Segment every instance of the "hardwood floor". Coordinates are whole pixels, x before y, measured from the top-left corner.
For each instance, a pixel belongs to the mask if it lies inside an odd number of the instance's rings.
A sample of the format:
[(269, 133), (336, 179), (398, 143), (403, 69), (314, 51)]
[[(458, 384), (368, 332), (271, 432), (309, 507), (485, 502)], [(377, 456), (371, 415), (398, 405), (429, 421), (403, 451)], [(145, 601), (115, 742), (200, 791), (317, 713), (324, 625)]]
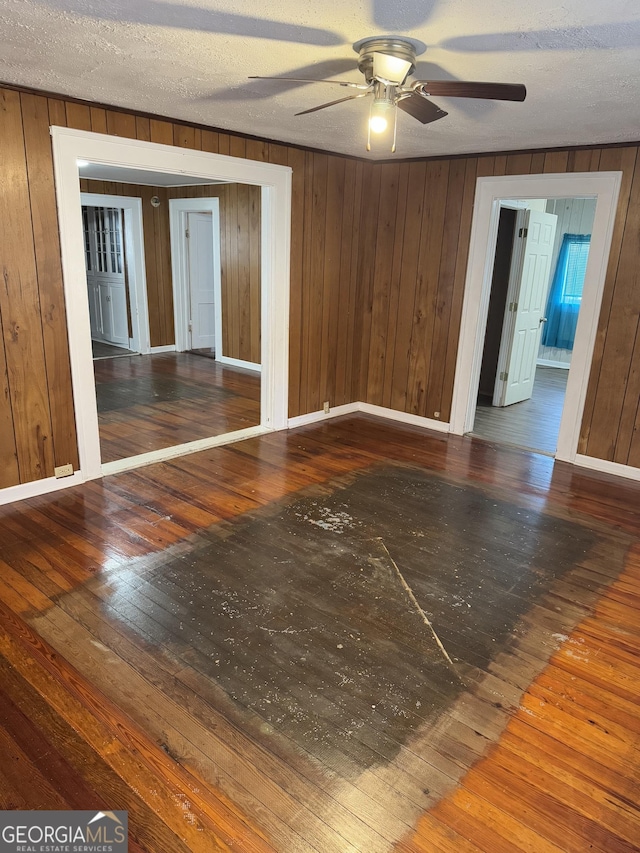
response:
[(135, 351), (118, 346), (113, 345), (100, 341), (92, 340), (92, 353), (94, 360), (98, 360), (108, 358), (114, 358), (137, 354)]
[(493, 442), (508, 444), (553, 455), (556, 450), (568, 374), (567, 369), (537, 367), (532, 399), (504, 407), (492, 407), (489, 400), (483, 400), (478, 403), (473, 430), (474, 435)]
[(132, 851), (275, 851), (279, 853), (368, 853), (626, 851), (639, 850), (640, 485), (571, 468), (549, 458), (475, 440), (432, 434), (361, 415), (245, 441), (119, 475), (0, 509), (0, 796), (0, 808), (128, 809)]
[(109, 462), (203, 438), (219, 435), (260, 424), (260, 374), (223, 365), (209, 358), (187, 352), (156, 354), (94, 361), (102, 462)]

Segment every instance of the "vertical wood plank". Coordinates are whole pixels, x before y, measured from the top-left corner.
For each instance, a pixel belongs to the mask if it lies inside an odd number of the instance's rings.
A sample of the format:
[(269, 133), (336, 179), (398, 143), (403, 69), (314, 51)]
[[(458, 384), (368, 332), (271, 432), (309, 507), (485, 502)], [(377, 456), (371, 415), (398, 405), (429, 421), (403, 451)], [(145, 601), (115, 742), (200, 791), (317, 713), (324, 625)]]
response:
[(195, 128), (191, 126), (177, 123), (173, 123), (173, 145), (184, 148), (195, 148)]
[(568, 159), (568, 151), (550, 151), (545, 154), (544, 167), (544, 173), (563, 173), (567, 171)]
[(106, 109), (90, 106), (91, 128), (92, 132), (102, 133), (107, 134), (107, 124)]
[(426, 163), (413, 162), (409, 167), (409, 179), (400, 276), (397, 320), (395, 337), (393, 343), (394, 350), (392, 380), (390, 392), (390, 406), (401, 411), (406, 411), (407, 400), (411, 334), (413, 325), (415, 298), (418, 274), (418, 260), (424, 208), (424, 193), (426, 181)]
[(150, 119), (150, 141), (161, 144), (172, 145), (173, 143), (173, 126), (170, 122), (156, 119)]
[(203, 151), (211, 153), (218, 153), (219, 142), (218, 139), (218, 133), (213, 131), (203, 130), (201, 141)]
[(356, 223), (357, 219), (354, 215), (356, 186), (356, 170), (354, 160), (345, 160), (344, 167), (342, 205), (342, 225), (340, 239), (340, 253), (338, 283), (340, 303), (337, 320), (336, 337), (336, 358), (334, 398), (332, 404), (338, 406), (352, 401), (348, 398), (349, 378), (348, 366), (352, 358), (352, 345), (349, 332), (353, 309), (354, 279), (352, 272), (352, 245), (358, 238)]
[(305, 153), (298, 149), (288, 148), (288, 164), (292, 169), (292, 191), (291, 208), (292, 216), (290, 270), (290, 309), (289, 358), (289, 417), (295, 417), (301, 413), (300, 395), (301, 391), (302, 305), (304, 240), (305, 224)]
[(68, 127), (82, 130), (91, 131), (91, 112), (89, 106), (72, 102), (66, 102), (66, 121)]
[(428, 400), (426, 396), (433, 331), (433, 306), (442, 249), (442, 237), (449, 166), (449, 161), (436, 161), (427, 163), (423, 224), (418, 265), (418, 283), (410, 347), (409, 386), (410, 395), (408, 399), (409, 411), (422, 416), (426, 416)]
[(366, 400), (369, 351), (373, 302), (376, 245), (379, 211), (381, 180), (383, 169), (381, 165), (367, 164), (363, 200), (361, 235), (359, 247), (358, 278), (358, 291), (357, 302), (359, 309), (355, 327), (355, 344), (357, 355), (357, 361), (354, 367), (354, 388), (353, 392), (355, 400)]
[(429, 375), (427, 387), (427, 398), (429, 402), (428, 416), (437, 419), (442, 418), (444, 379), (451, 313), (454, 300), (455, 272), (458, 254), (459, 231), (461, 222), (459, 216), (464, 191), (466, 168), (466, 160), (453, 160), (450, 167), (445, 216), (444, 220), (445, 224), (442, 240), (442, 251), (438, 282), (438, 290), (436, 295), (434, 324)]
[[(0, 488), (5, 488), (19, 484), (20, 478), (18, 464), (16, 438), (13, 423), (12, 403), (10, 395), (4, 341), (3, 339), (0, 345)], [(0, 322), (0, 331), (3, 326)]]
[(359, 343), (356, 339), (356, 327), (357, 319), (360, 315), (358, 299), (359, 287), (358, 273), (359, 269), (358, 262), (362, 237), (362, 218), (360, 214), (362, 207), (365, 168), (365, 164), (361, 161), (355, 165), (353, 226), (350, 230), (351, 245), (347, 247), (350, 255), (350, 281), (349, 304), (347, 350), (347, 360), (345, 380), (345, 396), (344, 403), (359, 399), (352, 394), (357, 377), (356, 370), (360, 363), (356, 361), (359, 350)]
[(371, 295), (371, 323), (365, 392), (365, 401), (377, 405), (382, 405), (385, 368), (387, 353), (387, 338), (391, 290), (391, 279), (393, 268), (395, 232), (398, 203), (400, 169), (398, 164), (393, 164), (381, 171), (379, 214), (376, 233), (373, 284)]
[(324, 287), (324, 269), (325, 265), (327, 188), (328, 155), (313, 153), (314, 166), (312, 192), (311, 231), (311, 267), (309, 271), (310, 293), (307, 338), (306, 344), (309, 352), (307, 378), (307, 401), (308, 411), (315, 411), (321, 408), (323, 400), (320, 385), (321, 370), (320, 357), (322, 345), (322, 327)]
[(246, 140), (243, 138), (235, 135), (230, 137), (229, 142), (229, 154), (235, 157), (246, 158)]
[(136, 138), (136, 122), (134, 114), (108, 110), (106, 115), (107, 119), (107, 132), (111, 135), (134, 139)]
[(246, 150), (245, 155), (248, 159), (265, 162), (269, 162), (269, 143), (265, 141), (252, 139), (248, 139), (246, 142)]
[(340, 269), (342, 234), (342, 222), (344, 202), (344, 186), (345, 160), (331, 155), (328, 160), (327, 175), (327, 193), (325, 230), (326, 234), (323, 285), (322, 334), (320, 356), (320, 396), (323, 402), (327, 399), (333, 407), (336, 399), (337, 341), (338, 318), (342, 307), (342, 295), (340, 289)]
[(286, 146), (275, 143), (268, 143), (268, 156), (265, 158), (270, 162), (279, 165), (288, 165), (288, 153), (290, 149)]
[(50, 125), (54, 126), (67, 127), (66, 106), (64, 100), (53, 98), (47, 98)]
[[(44, 350), (46, 362), (46, 374), (52, 431), (52, 440), (55, 466), (72, 463), (75, 471), (79, 466), (67, 329), (67, 322), (62, 275), (57, 210), (53, 174), (52, 155), (48, 132), (49, 124), (48, 106), (45, 97), (23, 94), (21, 98), (26, 159), (29, 182), (29, 196), (32, 218), (32, 233), (35, 255)], [(90, 120), (88, 112), (83, 114), (86, 121)]]
[(311, 308), (313, 284), (312, 269), (312, 237), (314, 178), (314, 155), (310, 152), (305, 152), (304, 168), (305, 172), (303, 253), (302, 272), (302, 304), (301, 308), (302, 324), (301, 330), (300, 403), (300, 413), (306, 413), (310, 411), (310, 385), (308, 373), (309, 369), (310, 354), (309, 337), (308, 332), (311, 320)]
[(0, 244), (3, 248), (2, 265), (3, 280), (0, 289), (0, 312), (15, 436), (20, 482), (29, 482), (53, 475), (54, 460), (48, 390), (46, 386), (46, 368), (29, 195), (27, 168), (23, 134), (20, 96), (17, 92), (6, 90), (0, 92), (0, 148), (3, 158), (3, 180), (0, 186)]
[(515, 154), (507, 156), (507, 161), (505, 173), (507, 175), (526, 175), (530, 173), (532, 158), (531, 154), (521, 153), (523, 154)]
[(545, 155), (542, 151), (537, 153), (533, 154), (531, 162), (531, 174), (543, 174)]
[(146, 117), (136, 116), (136, 139), (143, 141), (151, 141), (150, 119)]
[(398, 198), (394, 233), (392, 267), (391, 272), (391, 288), (385, 337), (385, 345), (386, 351), (382, 387), (381, 406), (390, 407), (391, 389), (395, 351), (394, 341), (396, 337), (396, 333), (400, 295), (400, 284), (404, 244), (404, 232), (406, 219), (410, 170), (408, 164), (399, 164), (398, 190)]

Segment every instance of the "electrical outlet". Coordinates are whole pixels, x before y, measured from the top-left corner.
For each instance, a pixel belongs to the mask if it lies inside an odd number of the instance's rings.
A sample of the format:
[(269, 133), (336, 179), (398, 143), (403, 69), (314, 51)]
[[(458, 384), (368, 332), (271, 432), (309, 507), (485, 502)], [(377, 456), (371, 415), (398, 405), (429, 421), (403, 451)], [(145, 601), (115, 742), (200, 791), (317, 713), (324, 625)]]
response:
[(329, 414), (330, 412), (330, 403), (329, 401), (325, 401), (323, 405), (323, 410), (325, 414)]
[(61, 478), (73, 475), (73, 465), (71, 463), (59, 466), (54, 468), (54, 473), (56, 478)]

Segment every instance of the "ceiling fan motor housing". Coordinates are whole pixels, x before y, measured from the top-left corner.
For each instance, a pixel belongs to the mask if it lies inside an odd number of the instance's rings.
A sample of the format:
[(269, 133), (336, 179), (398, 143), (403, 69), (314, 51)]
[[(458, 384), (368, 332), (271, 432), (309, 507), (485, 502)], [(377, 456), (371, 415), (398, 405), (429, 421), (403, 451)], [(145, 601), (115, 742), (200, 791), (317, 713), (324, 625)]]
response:
[(354, 48), (359, 51), (358, 68), (363, 73), (368, 84), (372, 83), (375, 79), (373, 71), (374, 65), (374, 54), (379, 53), (388, 55), (410, 63), (410, 67), (406, 73), (405, 78), (415, 71), (416, 49), (411, 41), (395, 37), (375, 37), (357, 42)]

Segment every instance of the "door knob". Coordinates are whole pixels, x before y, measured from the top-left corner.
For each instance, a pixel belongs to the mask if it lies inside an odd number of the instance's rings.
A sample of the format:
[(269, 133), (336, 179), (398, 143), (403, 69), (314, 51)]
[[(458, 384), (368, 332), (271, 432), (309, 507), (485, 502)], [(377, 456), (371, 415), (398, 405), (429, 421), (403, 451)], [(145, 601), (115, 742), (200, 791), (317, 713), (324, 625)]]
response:
[(541, 317), (539, 320), (539, 322), (540, 324), (548, 322), (546, 317)]

